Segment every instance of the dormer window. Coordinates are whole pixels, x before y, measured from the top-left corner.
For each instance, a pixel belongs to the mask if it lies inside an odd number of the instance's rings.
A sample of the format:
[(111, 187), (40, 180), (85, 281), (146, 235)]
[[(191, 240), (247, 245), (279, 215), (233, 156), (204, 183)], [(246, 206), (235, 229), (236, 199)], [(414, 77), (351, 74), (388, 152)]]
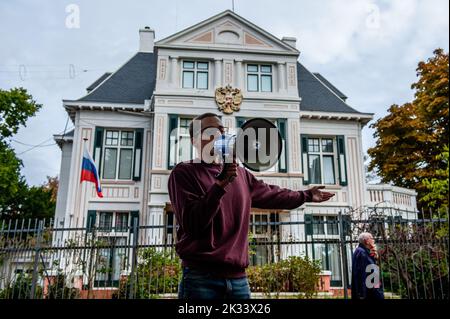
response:
[(209, 75), (208, 77), (209, 66), (208, 62), (190, 61), (183, 61), (182, 87), (187, 88), (207, 90), (208, 88), (208, 81)]
[(247, 67), (247, 91), (252, 92), (272, 92), (272, 66), (268, 65), (248, 64)]

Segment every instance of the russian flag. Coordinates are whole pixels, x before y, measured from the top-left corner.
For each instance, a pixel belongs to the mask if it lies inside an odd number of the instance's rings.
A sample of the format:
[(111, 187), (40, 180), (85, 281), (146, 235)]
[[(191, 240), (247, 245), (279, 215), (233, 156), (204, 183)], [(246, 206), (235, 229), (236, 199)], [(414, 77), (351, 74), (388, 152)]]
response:
[(80, 183), (84, 181), (92, 182), (95, 183), (97, 195), (102, 198), (103, 196), (98, 173), (95, 163), (89, 153), (85, 144), (83, 154), (81, 174)]

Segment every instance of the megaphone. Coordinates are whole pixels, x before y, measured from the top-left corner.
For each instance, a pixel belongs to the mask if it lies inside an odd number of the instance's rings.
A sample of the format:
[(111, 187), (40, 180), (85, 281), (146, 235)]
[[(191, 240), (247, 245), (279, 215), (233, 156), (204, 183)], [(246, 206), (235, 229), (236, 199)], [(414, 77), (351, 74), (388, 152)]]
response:
[(237, 130), (237, 134), (222, 134), (214, 143), (214, 152), (222, 157), (223, 166), (222, 171), (215, 177), (222, 181), (225, 178), (227, 166), (238, 158), (243, 165), (250, 170), (259, 172), (268, 170), (276, 164), (280, 157), (282, 152), (282, 138), (276, 126), (268, 120), (263, 118), (255, 118), (247, 121)]

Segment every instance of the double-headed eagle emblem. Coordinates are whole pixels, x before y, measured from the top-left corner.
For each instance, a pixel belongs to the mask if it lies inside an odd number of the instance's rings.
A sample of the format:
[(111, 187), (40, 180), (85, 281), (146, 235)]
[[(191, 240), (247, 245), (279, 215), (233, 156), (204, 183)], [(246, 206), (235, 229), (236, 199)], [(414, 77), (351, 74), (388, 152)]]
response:
[(240, 106), (242, 102), (243, 97), (240, 89), (232, 88), (229, 84), (225, 87), (220, 87), (215, 90), (215, 98), (218, 105), (219, 110), (226, 114), (231, 114), (235, 111), (240, 111)]

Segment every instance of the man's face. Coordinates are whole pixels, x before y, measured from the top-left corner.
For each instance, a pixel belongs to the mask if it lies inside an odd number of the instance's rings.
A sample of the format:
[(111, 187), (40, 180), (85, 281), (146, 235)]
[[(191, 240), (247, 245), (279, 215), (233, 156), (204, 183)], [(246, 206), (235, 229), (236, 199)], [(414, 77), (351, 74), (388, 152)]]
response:
[[(224, 134), (225, 130), (223, 125), (220, 119), (217, 117), (210, 116), (212, 117), (207, 117), (200, 120), (200, 123), (194, 123), (194, 137), (190, 140), (196, 148), (200, 155), (201, 155), (205, 147), (210, 148), (209, 155), (214, 155), (214, 150), (212, 146), (213, 141), (223, 134)], [(196, 126), (198, 129), (199, 125), (201, 129), (200, 133), (196, 134), (195, 130)]]
[(366, 247), (371, 248), (369, 247), (373, 247), (375, 243), (374, 239), (372, 235), (370, 235), (365, 241), (365, 243)]

